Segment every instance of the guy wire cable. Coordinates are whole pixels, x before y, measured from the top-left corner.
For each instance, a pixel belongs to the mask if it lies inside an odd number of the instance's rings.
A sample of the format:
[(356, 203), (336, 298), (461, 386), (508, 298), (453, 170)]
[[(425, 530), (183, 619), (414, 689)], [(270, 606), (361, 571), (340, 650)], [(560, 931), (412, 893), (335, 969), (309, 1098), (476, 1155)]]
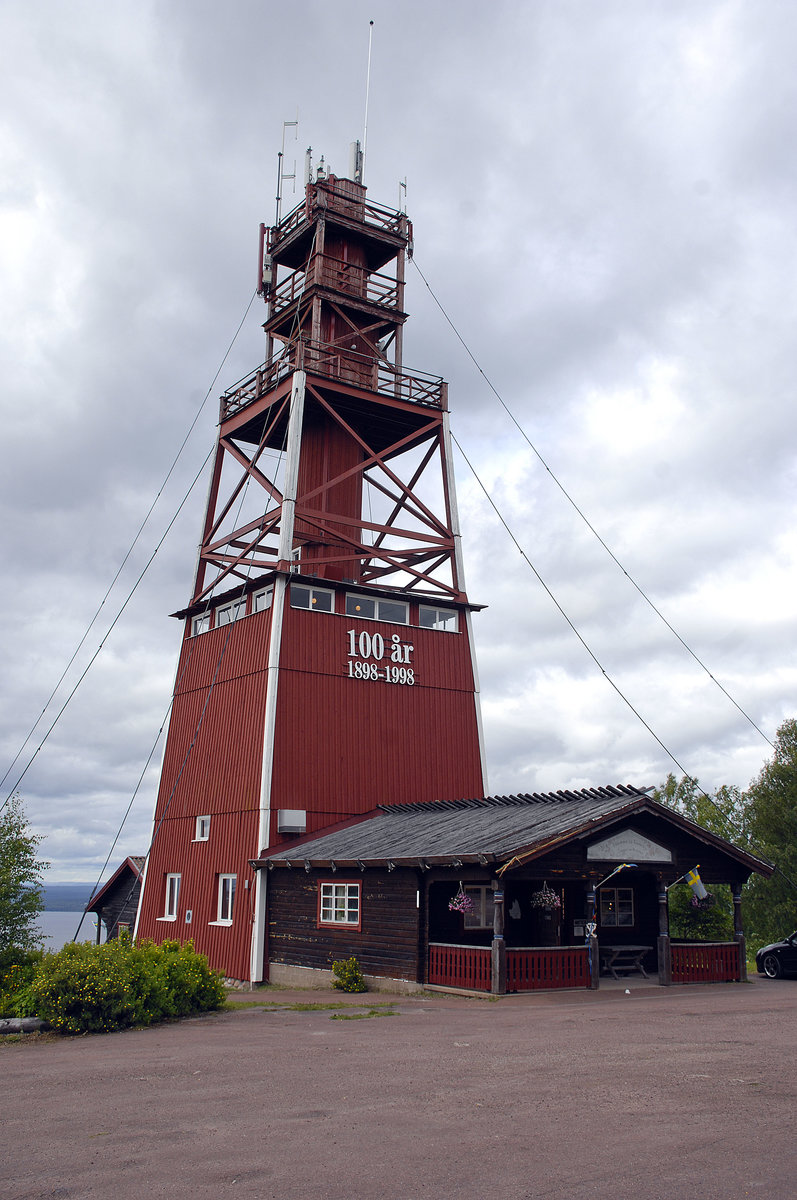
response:
[[(175, 694), (179, 686), (180, 680), (185, 673), (192, 657), (194, 647), (192, 641), (187, 658), (176, 684), (165, 715), (145, 765), (119, 827), (110, 850), (101, 870), (100, 875), (94, 886), (89, 902), (90, 903), (99, 888), (102, 877), (107, 867), (108, 863), (126, 822), (146, 771), (162, 734), (167, 719), (172, 708)], [(173, 789), (158, 825), (154, 831), (148, 848), (145, 857), (148, 858), (163, 820), (171, 804), (171, 800), (184, 768), (187, 763), (199, 732), (204, 716), (205, 709), (204, 707), (198, 724), (195, 730), (194, 737), (187, 752)], [(231, 632), (232, 621), (229, 627), (217, 664), (216, 673), (210, 685), (205, 707), (209, 701), (223, 657), (224, 657)], [(222, 366), (242, 326), (254, 298), (254, 294), (250, 300), (243, 318), (223, 360), (208, 390), (203, 405), (220, 372)], [(291, 337), (297, 323), (302, 299), (306, 283), (306, 279), (307, 271), (304, 276), (297, 300), (297, 304), (296, 313), (294, 317), (294, 323), (291, 332)], [(251, 480), (250, 475), (243, 486), (238, 507), (238, 516), (235, 520), (239, 519), (243, 506), (247, 489)], [(239, 597), (239, 601), (244, 598), (249, 576), (251, 572), (253, 564), (251, 558), (247, 567), (247, 573), (241, 586), (241, 592)], [(261, 435), (261, 440), (256, 452), (251, 462), (257, 461), (256, 460), (263, 446), (263, 440), (265, 436), (266, 426), (264, 422), (263, 432)], [(279, 450), (277, 472), (279, 469), (279, 463), (285, 451), (285, 439), (287, 436), (287, 426), (282, 445)], [(205, 613), (210, 608), (212, 587), (211, 587), (206, 600), (204, 608)], [(134, 881), (126, 899), (125, 905), (131, 897), (136, 881)], [(201, 469), (204, 470), (204, 467), (213, 453), (213, 449), (210, 450)], [(312, 256), (315, 244), (315, 230), (312, 243), (310, 249), (310, 256)], [(85, 916), (85, 909), (75, 936), (76, 939)], [(119, 919), (117, 915), (117, 924)]]
[[(154, 831), (144, 857), (148, 859), (171, 803), (179, 781), (188, 762), (199, 734), (206, 710), (216, 683), (219, 671), (229, 643), (234, 622), (230, 622), (217, 662), (213, 678), (208, 688), (208, 692), (199, 720), (161, 817)], [(187, 658), (178, 678), (164, 718), (136, 786), (97, 881), (94, 886), (89, 904), (99, 889), (101, 880), (131, 810), (133, 803), (162, 733), (172, 707), (180, 682), (188, 667), (193, 653), (195, 639), (192, 638)], [(239, 520), (245, 500), (247, 490), (251, 481), (251, 474), (246, 480), (241, 492), (235, 524)], [(237, 602), (244, 598), (249, 578), (254, 564), (250, 557), (246, 574), (241, 586)], [(287, 424), (278, 455), (278, 464), (275, 470), (279, 472), (279, 462), (284, 455), (287, 436)], [(258, 447), (252, 459), (254, 463), (263, 447), (267, 426), (265, 422)], [(120, 911), (124, 909), (131, 898), (137, 881), (134, 880)], [(205, 612), (210, 608), (212, 586), (205, 603)], [(76, 939), (85, 916), (85, 910), (74, 939)], [(300, 303), (304, 287), (304, 280), (298, 297)], [(111, 928), (114, 929), (119, 920), (119, 913)], [(209, 459), (211, 451), (205, 461)]]
[(681, 645), (745, 719), (774, 751), (775, 745), (714, 675), (708, 667), (673, 626), (627, 570), (601, 536), (552, 470), (540, 452), (531, 440), (473, 354), (451, 319), (418, 265), (414, 255), (411, 260), (437, 306), (472, 362), (548, 475), (605, 551), (642, 598), (678, 641)]
[[(662, 740), (609, 674), (528, 556), (492, 498), (486, 486), (477, 473), (453, 431), (451, 437), (472, 474), (519, 553), (569, 627), (600, 671), (603, 677), (664, 752), (686, 777), (688, 773), (674, 753)], [(736, 833), (743, 833), (732, 818), (719, 807), (714, 798), (695, 780), (697, 790), (712, 806), (720, 816), (724, 825)], [(793, 888), (797, 891), (797, 883), (779, 867), (775, 865), (775, 871)], [(758, 855), (767, 861), (764, 854), (759, 851)]]
[(146, 526), (178, 462), (206, 404), (211, 392), (239, 334), (257, 293), (253, 293), (237, 329), (227, 349), (166, 475), (102, 599), (53, 689), (14, 757), (0, 780), (0, 787), (2, 787), (53, 700), (100, 614)]

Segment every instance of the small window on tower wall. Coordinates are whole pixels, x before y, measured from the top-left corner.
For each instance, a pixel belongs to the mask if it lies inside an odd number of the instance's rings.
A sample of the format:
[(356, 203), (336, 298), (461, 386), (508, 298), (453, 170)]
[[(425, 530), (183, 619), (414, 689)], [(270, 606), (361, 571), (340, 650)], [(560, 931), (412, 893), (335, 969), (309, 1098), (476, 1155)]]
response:
[(252, 611), (257, 612), (265, 610), (271, 607), (273, 596), (273, 585), (266, 588), (253, 594), (252, 605)]
[(346, 615), (363, 618), (380, 620), (386, 622), (408, 624), (409, 607), (406, 602), (396, 601), (383, 598), (366, 597), (361, 595), (346, 594)]
[(313, 611), (334, 612), (334, 595), (332, 591), (296, 584), (292, 584), (290, 588), (290, 602), (292, 608), (305, 609)]
[(209, 840), (210, 816), (199, 816), (196, 818), (195, 841), (204, 841)]
[(458, 630), (458, 614), (456, 610), (431, 608), (423, 605), (419, 609), (419, 627), (455, 632)]
[(319, 923), (360, 928), (360, 883), (320, 882), (319, 887)]
[(245, 599), (239, 599), (232, 603), (217, 609), (215, 623), (217, 627), (232, 623), (245, 615)]
[(192, 621), (191, 631), (193, 636), (206, 632), (210, 627), (210, 615), (206, 613), (194, 617)]
[(232, 924), (236, 884), (236, 876), (231, 874), (223, 874), (218, 876), (218, 893), (217, 924)]
[(172, 921), (176, 921), (181, 878), (180, 874), (170, 873), (165, 876), (165, 900), (163, 917), (159, 919)]

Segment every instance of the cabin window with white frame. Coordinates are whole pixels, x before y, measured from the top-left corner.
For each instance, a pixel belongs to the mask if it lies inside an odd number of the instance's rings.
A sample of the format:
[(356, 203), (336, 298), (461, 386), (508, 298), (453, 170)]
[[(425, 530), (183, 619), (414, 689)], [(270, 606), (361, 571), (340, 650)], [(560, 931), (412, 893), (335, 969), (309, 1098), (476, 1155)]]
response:
[(301, 546), (295, 546), (290, 553), (290, 564), (289, 569), (291, 573), (298, 573), (300, 570), (301, 550)]
[(237, 876), (233, 874), (221, 874), (218, 878), (218, 895), (217, 924), (228, 924), (232, 923)]
[(273, 598), (273, 585), (254, 593), (252, 599), (252, 612), (258, 612), (267, 610), (271, 607)]
[(180, 874), (172, 873), (166, 874), (165, 885), (165, 901), (163, 919), (175, 921), (177, 917), (177, 913), (181, 878)]
[(599, 893), (600, 899), (600, 926), (605, 927), (629, 927), (634, 925), (634, 893), (632, 888), (602, 888)]
[(419, 606), (419, 627), (454, 632), (458, 632), (458, 610), (433, 608), (426, 606)]
[(296, 584), (290, 584), (290, 602), (292, 608), (303, 609), (313, 611), (334, 612), (334, 593), (325, 589)]
[(196, 816), (195, 841), (205, 841), (209, 840), (209, 832), (211, 819), (209, 815)]
[(320, 882), (319, 887), (319, 920), (321, 924), (341, 925), (360, 928), (360, 883)]
[(391, 623), (408, 624), (409, 618), (409, 605), (405, 602), (389, 599), (347, 594), (346, 599), (346, 614), (350, 616), (368, 619), (373, 619)]
[(216, 627), (218, 627), (232, 623), (240, 617), (245, 616), (245, 600), (241, 598), (227, 605), (221, 607), (216, 610), (216, 617), (215, 621)]
[(493, 889), (489, 886), (467, 886), (464, 891), (473, 904), (473, 911), (463, 914), (464, 929), (493, 929), (494, 908)]
[(208, 631), (210, 627), (210, 613), (204, 613), (196, 616), (192, 620), (191, 629), (192, 637)]

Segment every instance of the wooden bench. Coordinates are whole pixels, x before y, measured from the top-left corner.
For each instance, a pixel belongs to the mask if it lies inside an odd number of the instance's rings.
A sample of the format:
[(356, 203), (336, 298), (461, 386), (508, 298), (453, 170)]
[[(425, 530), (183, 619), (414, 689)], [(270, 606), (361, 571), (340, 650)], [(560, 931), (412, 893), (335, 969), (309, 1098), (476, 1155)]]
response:
[(624, 945), (620, 946), (608, 946), (600, 945), (600, 952), (601, 970), (606, 973), (611, 973), (614, 979), (619, 980), (618, 970), (626, 974), (638, 971), (647, 979), (648, 975), (643, 965), (643, 958), (651, 951), (652, 947), (646, 946)]

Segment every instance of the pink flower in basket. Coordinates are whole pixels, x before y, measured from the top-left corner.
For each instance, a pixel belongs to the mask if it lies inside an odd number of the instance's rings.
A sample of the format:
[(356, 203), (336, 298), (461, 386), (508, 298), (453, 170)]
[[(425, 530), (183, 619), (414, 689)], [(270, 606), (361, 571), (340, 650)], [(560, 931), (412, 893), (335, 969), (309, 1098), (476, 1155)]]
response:
[(468, 914), (474, 911), (475, 906), (471, 897), (469, 897), (460, 884), (460, 888), (456, 895), (449, 901), (449, 910), (464, 914)]

